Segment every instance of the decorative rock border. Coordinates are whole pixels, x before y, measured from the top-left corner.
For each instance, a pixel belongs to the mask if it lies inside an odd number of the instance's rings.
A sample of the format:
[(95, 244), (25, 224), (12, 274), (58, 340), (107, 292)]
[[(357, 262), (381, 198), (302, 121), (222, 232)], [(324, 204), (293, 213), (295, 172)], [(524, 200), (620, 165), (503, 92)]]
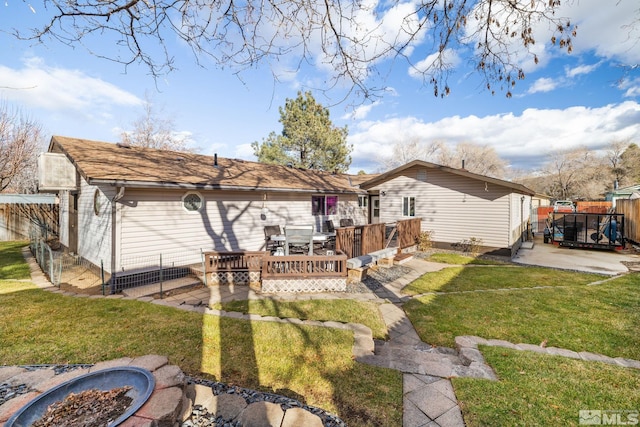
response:
[(523, 343), (515, 344), (508, 341), (495, 339), (487, 339), (476, 336), (459, 336), (454, 339), (461, 357), (466, 358), (471, 364), (476, 363), (481, 363), (486, 365), (483, 357), (481, 353), (478, 349), (478, 345), (482, 345), (508, 348), (514, 350), (535, 352), (536, 353), (566, 357), (580, 360), (600, 362), (628, 368), (640, 369), (640, 361), (620, 357), (614, 358), (604, 355), (588, 352), (576, 352), (572, 350), (554, 347), (545, 347), (537, 345)]

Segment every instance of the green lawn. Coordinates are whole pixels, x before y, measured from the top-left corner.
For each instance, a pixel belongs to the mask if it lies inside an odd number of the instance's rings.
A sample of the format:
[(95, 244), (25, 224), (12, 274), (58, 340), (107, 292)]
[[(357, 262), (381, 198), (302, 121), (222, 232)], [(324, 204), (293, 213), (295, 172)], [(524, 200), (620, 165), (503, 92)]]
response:
[[(441, 295), (427, 295), (408, 302), (404, 308), (421, 338), (428, 343), (444, 346), (452, 346), (456, 335), (476, 335), (481, 337), (536, 344), (546, 339), (549, 346), (566, 348), (576, 351), (591, 351), (615, 357), (624, 357), (640, 359), (640, 336), (638, 332), (640, 324), (640, 274), (630, 274), (597, 286), (586, 286), (580, 285), (558, 288), (514, 290)], [(514, 283), (524, 278), (521, 270), (511, 269), (513, 275), (510, 281)], [(562, 273), (549, 270), (551, 274)]]
[[(352, 357), (353, 333), (343, 330), (266, 322), (251, 322), (189, 312), (142, 302), (113, 299), (93, 299), (69, 297), (40, 290), (31, 283), (0, 279), (0, 365), (51, 363), (90, 363), (122, 357), (134, 357), (146, 354), (163, 354), (189, 374), (218, 380), (235, 385), (283, 394), (336, 413), (351, 426), (399, 426), (402, 421), (402, 376), (399, 372), (356, 363)], [(5, 249), (7, 245), (0, 242), (0, 248)]]
[(17, 242), (0, 242), (0, 280), (16, 279), (18, 280), (30, 278), (30, 270), (28, 266), (24, 261), (21, 251), (22, 248), (28, 245), (28, 242), (22, 241)]
[(587, 362), (571, 359), (493, 347), (480, 347), (486, 360), (498, 374), (499, 381), (490, 381), (465, 378), (453, 378), (453, 384), (462, 409), (465, 422), (468, 427), (483, 426), (577, 426), (579, 422), (579, 410), (602, 410), (638, 411), (640, 399), (640, 371), (601, 363)]
[(416, 295), (431, 292), (451, 292), (511, 288), (528, 288), (542, 286), (582, 285), (601, 280), (606, 276), (587, 273), (581, 273), (538, 267), (510, 266), (471, 266), (467, 267), (449, 267), (437, 272), (427, 273), (403, 289), (403, 293), (410, 295)]
[[(530, 267), (469, 267), (450, 268), (425, 275), (409, 286), (409, 294), (439, 291), (445, 294), (429, 294), (412, 300), (403, 306), (423, 341), (436, 345), (451, 347), (457, 335), (472, 335), (521, 343), (539, 344), (546, 339), (549, 346), (603, 354), (613, 357), (640, 359), (640, 273), (629, 274), (596, 286), (584, 286), (603, 277), (595, 275)], [(452, 380), (467, 426), (521, 426), (578, 425), (580, 409), (637, 410), (640, 399), (640, 371), (610, 365), (516, 351), (495, 347), (480, 347), (485, 359), (495, 370), (499, 378), (497, 382), (456, 377)], [(453, 293), (453, 291), (474, 291), (487, 290), (487, 292)], [(550, 286), (544, 289), (534, 289), (540, 285)], [(511, 290), (495, 290), (504, 288), (518, 288)]]
[(263, 300), (239, 301), (228, 302), (223, 305), (218, 304), (213, 308), (220, 308), (226, 311), (232, 311), (284, 318), (294, 318), (306, 320), (312, 320), (327, 321), (331, 320), (346, 323), (358, 323), (368, 326), (372, 331), (375, 339), (387, 339), (387, 330), (378, 308), (378, 304), (348, 300), (314, 300), (285, 302), (277, 302), (272, 300), (264, 299)]
[[(25, 271), (6, 262), (0, 265), (0, 364), (55, 363), (84, 363), (152, 353), (163, 354), (189, 374), (213, 378), (232, 384), (284, 394), (339, 414), (350, 426), (399, 426), (402, 422), (402, 376), (398, 371), (379, 369), (352, 361), (353, 336), (349, 331), (267, 322), (250, 322), (193, 313), (136, 301), (76, 298), (43, 292), (28, 282), (19, 282)], [(470, 335), (536, 344), (547, 339), (546, 345), (640, 360), (640, 274), (630, 274), (596, 286), (584, 286), (602, 276), (540, 268), (497, 265), (456, 267), (425, 275), (411, 285), (410, 293), (423, 293), (436, 290), (446, 293), (424, 295), (405, 304), (404, 308), (424, 342), (451, 348), (457, 335)], [(640, 399), (640, 371), (615, 366), (492, 347), (481, 347), (482, 352), (499, 377), (499, 382), (464, 378), (452, 378), (467, 426), (577, 425), (580, 409), (637, 410)], [(365, 323), (381, 336), (376, 305), (338, 301), (240, 302), (223, 305), (223, 309), (277, 316)], [(0, 254), (19, 252), (19, 245), (4, 253), (8, 245), (0, 243)], [(455, 293), (456, 291), (488, 290), (484, 292)], [(550, 288), (534, 289), (541, 284)]]
[(505, 263), (501, 262), (487, 259), (464, 255), (456, 253), (435, 253), (430, 255), (428, 259), (429, 261), (449, 264), (468, 265), (502, 265)]

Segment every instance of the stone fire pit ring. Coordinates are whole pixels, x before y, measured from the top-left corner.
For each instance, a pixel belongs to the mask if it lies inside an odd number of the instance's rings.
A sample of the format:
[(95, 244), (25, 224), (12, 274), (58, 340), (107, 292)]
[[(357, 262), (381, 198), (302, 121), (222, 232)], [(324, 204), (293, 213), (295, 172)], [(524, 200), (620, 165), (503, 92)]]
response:
[(120, 366), (96, 371), (74, 378), (48, 390), (35, 398), (25, 405), (8, 420), (4, 427), (28, 427), (43, 416), (50, 404), (63, 400), (72, 393), (80, 393), (87, 390), (96, 389), (102, 391), (108, 391), (112, 389), (127, 386), (133, 387), (126, 394), (133, 400), (126, 411), (118, 418), (108, 425), (111, 427), (117, 426), (134, 414), (150, 398), (155, 386), (155, 380), (153, 374), (148, 370), (133, 366)]

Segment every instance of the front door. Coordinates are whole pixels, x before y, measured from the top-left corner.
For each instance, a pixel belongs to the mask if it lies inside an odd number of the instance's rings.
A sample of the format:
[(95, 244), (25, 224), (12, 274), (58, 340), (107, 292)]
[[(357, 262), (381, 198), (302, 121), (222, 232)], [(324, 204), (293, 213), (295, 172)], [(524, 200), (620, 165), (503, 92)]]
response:
[(371, 196), (370, 201), (370, 205), (371, 209), (370, 216), (371, 220), (370, 223), (375, 224), (379, 223), (380, 219), (380, 197), (378, 196)]

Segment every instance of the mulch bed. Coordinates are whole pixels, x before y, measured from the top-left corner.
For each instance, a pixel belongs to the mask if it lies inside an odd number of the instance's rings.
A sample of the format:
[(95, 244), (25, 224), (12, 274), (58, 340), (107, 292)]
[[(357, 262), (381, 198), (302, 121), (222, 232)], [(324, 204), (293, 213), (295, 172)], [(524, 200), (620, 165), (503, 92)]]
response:
[(68, 426), (81, 427), (105, 427), (123, 414), (134, 400), (125, 394), (133, 387), (125, 386), (105, 391), (94, 389), (84, 391), (76, 394), (71, 393), (63, 400), (51, 404), (41, 418), (32, 424), (32, 427), (64, 427)]

